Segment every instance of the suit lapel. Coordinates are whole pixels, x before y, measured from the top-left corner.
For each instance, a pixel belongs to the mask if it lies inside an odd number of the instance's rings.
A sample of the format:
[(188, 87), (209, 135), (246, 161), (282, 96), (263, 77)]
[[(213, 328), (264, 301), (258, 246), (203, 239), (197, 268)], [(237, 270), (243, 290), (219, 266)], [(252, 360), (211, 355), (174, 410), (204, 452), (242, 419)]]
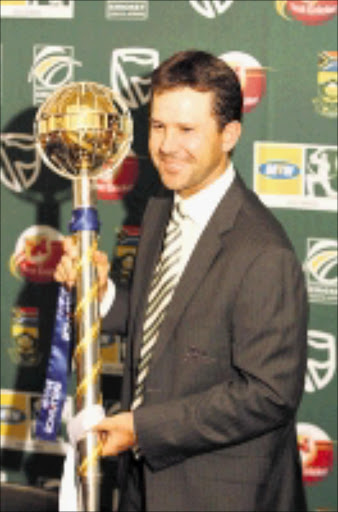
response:
[(155, 364), (168, 342), (185, 309), (201, 284), (205, 280), (209, 270), (218, 256), (224, 249), (224, 238), (227, 232), (232, 229), (243, 199), (242, 190), (242, 185), (238, 177), (236, 178), (230, 189), (217, 208), (201, 236), (185, 269), (169, 306), (164, 320), (160, 330), (159, 337), (154, 350), (152, 364)]

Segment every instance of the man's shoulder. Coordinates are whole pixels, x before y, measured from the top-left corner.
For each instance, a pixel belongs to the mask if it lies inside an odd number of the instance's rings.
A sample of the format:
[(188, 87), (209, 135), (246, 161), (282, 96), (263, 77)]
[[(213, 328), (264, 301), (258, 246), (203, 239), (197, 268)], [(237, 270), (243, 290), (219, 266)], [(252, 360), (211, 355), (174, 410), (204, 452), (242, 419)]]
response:
[(264, 204), (257, 194), (246, 185), (243, 180), (237, 175), (234, 183), (234, 187), (241, 196), (241, 205), (238, 216), (236, 226), (239, 230), (246, 233), (246, 239), (254, 241), (257, 245), (277, 245), (292, 248), (292, 244), (284, 227), (273, 212)]
[(160, 184), (152, 193), (149, 197), (146, 206), (145, 215), (149, 209), (160, 208), (166, 208), (167, 206), (172, 204), (173, 198), (173, 192), (167, 189), (167, 188)]

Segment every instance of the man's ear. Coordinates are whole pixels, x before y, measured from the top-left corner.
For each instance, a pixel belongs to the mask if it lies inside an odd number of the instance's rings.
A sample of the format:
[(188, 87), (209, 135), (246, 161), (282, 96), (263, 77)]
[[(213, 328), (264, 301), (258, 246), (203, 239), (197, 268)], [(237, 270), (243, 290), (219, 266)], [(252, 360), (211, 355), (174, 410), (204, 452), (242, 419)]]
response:
[(238, 121), (231, 121), (224, 127), (222, 135), (223, 140), (222, 147), (225, 153), (229, 153), (233, 150), (237, 143), (241, 135), (242, 127), (241, 123)]

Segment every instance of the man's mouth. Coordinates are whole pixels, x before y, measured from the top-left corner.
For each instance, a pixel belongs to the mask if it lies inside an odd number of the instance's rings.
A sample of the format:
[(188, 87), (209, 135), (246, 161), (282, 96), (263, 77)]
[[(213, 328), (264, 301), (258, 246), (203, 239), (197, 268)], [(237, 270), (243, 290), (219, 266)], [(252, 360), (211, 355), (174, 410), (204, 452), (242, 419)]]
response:
[(177, 159), (160, 157), (160, 162), (165, 171), (175, 173), (179, 172), (182, 168), (182, 167), (185, 163), (184, 161)]

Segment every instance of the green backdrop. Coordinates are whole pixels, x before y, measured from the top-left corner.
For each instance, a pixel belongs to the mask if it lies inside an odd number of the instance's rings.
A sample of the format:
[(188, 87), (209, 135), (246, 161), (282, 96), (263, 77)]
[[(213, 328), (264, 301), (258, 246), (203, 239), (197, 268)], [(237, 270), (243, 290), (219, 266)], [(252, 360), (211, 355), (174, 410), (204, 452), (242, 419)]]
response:
[[(21, 482), (44, 487), (56, 485), (60, 477), (65, 443), (64, 427), (56, 443), (43, 443), (34, 438), (34, 420), (44, 382), (56, 301), (56, 287), (50, 277), (59, 255), (61, 233), (67, 234), (72, 206), (70, 182), (57, 176), (38, 161), (33, 142), (33, 122), (37, 108), (51, 92), (71, 81), (95, 81), (117, 89), (130, 105), (135, 125), (131, 167), (138, 165), (137, 182), (125, 166), (121, 175), (123, 183), (110, 180), (98, 204), (101, 225), (100, 246), (114, 258), (116, 279), (129, 279), (137, 241), (137, 231), (148, 196), (157, 184), (157, 175), (147, 155), (147, 108), (149, 85), (148, 75), (159, 63), (176, 51), (191, 48), (207, 50), (227, 60), (239, 72), (245, 96), (244, 133), (234, 155), (234, 162), (246, 182), (274, 212), (288, 231), (303, 266), (308, 286), (310, 311), (308, 368), (304, 396), (298, 418), (299, 443), (310, 510), (337, 510), (337, 375), (336, 370), (337, 314), (337, 2), (330, 0), (244, 1), (206, 0), (10, 1), (1, 1), (1, 370), (1, 403), (2, 481)], [(102, 382), (105, 405), (111, 412), (118, 407), (124, 339), (102, 338), (104, 369)], [(114, 459), (103, 468), (108, 496), (114, 484)], [(70, 398), (64, 413), (65, 421), (72, 410)], [(106, 192), (113, 184), (115, 195)], [(75, 383), (69, 382), (70, 396)]]

